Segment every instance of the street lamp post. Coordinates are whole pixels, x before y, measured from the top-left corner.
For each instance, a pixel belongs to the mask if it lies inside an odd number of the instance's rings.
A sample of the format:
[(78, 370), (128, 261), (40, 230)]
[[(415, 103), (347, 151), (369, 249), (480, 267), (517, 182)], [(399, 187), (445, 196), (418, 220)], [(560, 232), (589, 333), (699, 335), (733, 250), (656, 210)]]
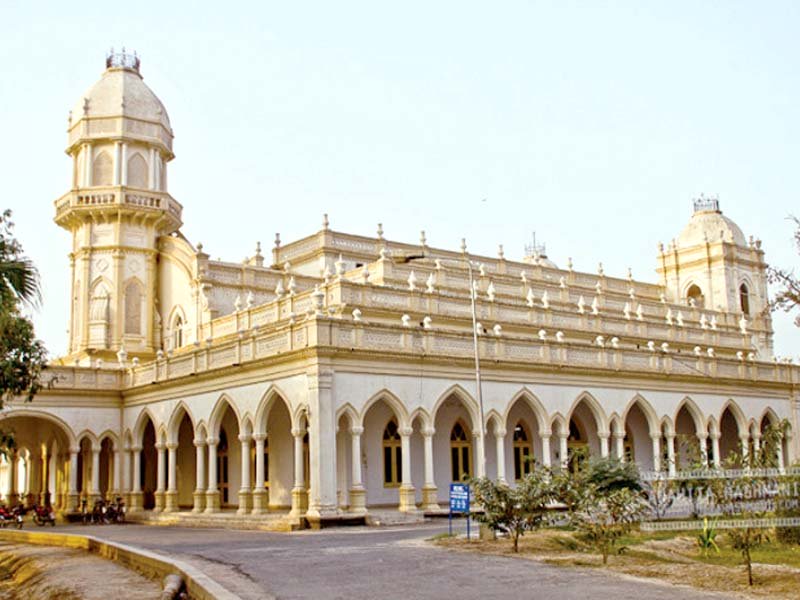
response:
[[(476, 300), (477, 293), (473, 273), (473, 262), (465, 252), (465, 257), (467, 265), (469, 284), (469, 291), (471, 303), (472, 332), (473, 340), (476, 393), (479, 409), (479, 438), (480, 442), (479, 463), (479, 468), (478, 475), (485, 477), (486, 473), (485, 425), (484, 424), (484, 408), (483, 404), (479, 349), (478, 338)], [(401, 262), (406, 263), (426, 258), (424, 254), (404, 256)]]

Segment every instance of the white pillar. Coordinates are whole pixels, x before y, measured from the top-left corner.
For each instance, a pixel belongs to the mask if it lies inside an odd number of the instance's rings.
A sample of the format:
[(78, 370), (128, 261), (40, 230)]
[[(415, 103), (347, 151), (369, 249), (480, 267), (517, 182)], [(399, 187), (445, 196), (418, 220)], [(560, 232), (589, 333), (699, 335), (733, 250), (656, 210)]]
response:
[(542, 444), (542, 463), (544, 467), (551, 467), (551, 458), (550, 437), (551, 437), (549, 433), (541, 433), (540, 431), (540, 435)]
[(624, 446), (624, 432), (614, 432), (613, 437), (614, 437), (616, 458), (619, 460), (624, 462), (626, 460)]
[(486, 465), (485, 463), (484, 440), (484, 436), (481, 435), (480, 431), (473, 432), (473, 446), (475, 450), (474, 454), (476, 458), (477, 465), (475, 471), (478, 477), (486, 477), (485, 469)]
[(83, 182), (83, 186), (88, 187), (92, 186), (92, 179), (91, 175), (92, 169), (92, 164), (91, 147), (88, 143), (83, 145), (84, 165)]
[[(78, 509), (77, 477), (78, 471), (78, 458), (79, 448), (70, 448), (69, 451), (70, 462), (69, 471), (68, 496), (68, 507), (74, 510)], [(16, 455), (11, 460), (13, 480), (11, 480), (12, 486), (11, 492), (14, 493), (14, 482), (16, 478), (16, 474), (14, 474), (15, 468), (17, 464), (16, 459)]]
[(142, 492), (141, 483), (141, 448), (139, 447), (132, 448), (133, 462), (133, 485), (132, 490), (134, 494), (138, 494)]
[(155, 148), (150, 148), (149, 172), (148, 177), (149, 189), (154, 190), (156, 189), (155, 182)]
[(740, 441), (742, 464), (743, 467), (746, 467), (749, 460), (749, 434), (744, 434), (739, 437)]
[(91, 451), (92, 456), (91, 477), (91, 485), (90, 494), (94, 497), (98, 497), (100, 492), (99, 487), (99, 480), (100, 470), (99, 466), (100, 448), (95, 448), (93, 447)]
[(250, 486), (250, 442), (251, 436), (248, 434), (240, 434), (239, 439), (241, 446), (241, 479), (240, 477), (241, 484), (239, 492), (239, 502), (238, 513), (243, 514), (250, 511), (250, 504), (249, 500), (251, 491)]
[(205, 512), (210, 513), (219, 511), (220, 503), (217, 475), (217, 448), (218, 440), (214, 438), (208, 438), (206, 442), (208, 447), (208, 487), (206, 493), (206, 505)]
[(413, 431), (410, 427), (404, 427), (400, 429), (401, 445), (401, 484), (399, 492), (399, 510), (406, 512), (416, 510), (416, 504), (415, 489), (411, 480), (411, 463), (410, 438)]
[(351, 467), (352, 487), (355, 488), (363, 487), (362, 478), (361, 449), (361, 436), (365, 428), (358, 426), (351, 427), (351, 444), (352, 462)]
[(713, 463), (715, 468), (717, 469), (721, 468), (721, 461), (719, 439), (720, 441), (720, 433), (716, 433), (711, 436), (712, 441), (713, 459)]
[(698, 438), (700, 457), (703, 468), (708, 468), (708, 456), (707, 439), (707, 435), (702, 435), (698, 434), (697, 438)]
[(127, 153), (128, 147), (127, 143), (122, 142), (121, 147), (121, 185), (126, 186), (128, 183), (128, 168)]
[(560, 461), (562, 468), (567, 468), (569, 460), (568, 449), (568, 432), (560, 431), (558, 435), (559, 437), (559, 447)]
[[(784, 440), (784, 436), (780, 435), (777, 439), (778, 441), (776, 450), (777, 458), (778, 469), (783, 473), (785, 466), (784, 454), (783, 450)], [(791, 447), (791, 444), (787, 444), (787, 446)]]
[(264, 500), (266, 495), (265, 482), (264, 444), (266, 437), (266, 433), (254, 433), (252, 436), (255, 442), (255, 479), (252, 492), (252, 513), (259, 514), (266, 508)]
[(306, 431), (304, 428), (293, 428), (292, 433), (294, 440), (294, 485), (292, 491), (292, 506), (290, 515), (296, 518), (303, 514), (307, 509), (307, 495), (305, 485), (304, 454), (304, 438)]
[(120, 185), (122, 172), (121, 166), (122, 158), (121, 141), (116, 141), (114, 147), (114, 179), (113, 181), (114, 185)]
[(121, 451), (115, 447), (113, 457), (113, 488), (114, 496), (119, 495), (122, 490), (122, 482), (121, 465), (122, 461), (121, 456)]
[(506, 429), (495, 427), (494, 432), (496, 443), (497, 476), (498, 483), (507, 483), (506, 474), (505, 443)]
[(205, 441), (195, 438), (194, 443), (196, 450), (196, 481), (195, 488), (193, 492), (193, 507), (192, 512), (197, 513), (203, 511), (206, 491), (205, 484)]
[(677, 469), (675, 451), (675, 435), (671, 433), (666, 436), (667, 446), (668, 470), (670, 476), (675, 476)]
[(660, 438), (660, 434), (651, 435), (652, 446), (653, 462), (653, 471), (661, 471), (661, 455)]
[(437, 493), (437, 488), (435, 480), (433, 457), (433, 438), (436, 430), (432, 427), (427, 427), (422, 430), (424, 445), (424, 483), (422, 493), (422, 509), (428, 511), (434, 511), (439, 509)]
[(173, 443), (167, 444), (168, 454), (168, 480), (167, 491), (177, 493), (177, 475), (176, 471), (177, 461), (177, 444)]
[(757, 457), (760, 452), (761, 434), (759, 433), (754, 433), (752, 437), (753, 437), (753, 451)]
[(598, 433), (600, 444), (600, 452), (602, 458), (607, 458), (609, 454), (609, 436), (608, 432)]

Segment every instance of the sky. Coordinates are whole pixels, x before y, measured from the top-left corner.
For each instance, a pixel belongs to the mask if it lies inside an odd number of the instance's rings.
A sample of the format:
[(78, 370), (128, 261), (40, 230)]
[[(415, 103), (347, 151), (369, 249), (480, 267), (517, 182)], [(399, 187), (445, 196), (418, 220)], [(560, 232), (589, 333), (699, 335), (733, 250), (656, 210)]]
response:
[[(800, 101), (800, 3), (771, 1), (560, 2), (271, 2), (47, 2), (4, 0), (0, 3), (0, 124), (3, 134), (0, 157), (4, 196), (0, 207), (13, 209), (17, 235), (43, 275), (44, 305), (34, 316), (37, 332), (55, 356), (66, 350), (69, 234), (55, 226), (53, 201), (69, 189), (71, 164), (64, 152), (68, 111), (102, 73), (107, 49), (125, 47), (142, 56), (141, 75), (167, 107), (175, 135), (175, 159), (169, 166), (169, 191), (184, 207), (184, 234), (215, 258), (236, 261), (253, 254), (257, 240), (269, 250), (278, 231), (284, 243), (319, 230), (325, 212), (333, 229), (373, 236), (380, 221), (388, 238), (415, 243), (425, 229), (429, 245), (456, 249), (465, 237), (470, 251), (494, 256), (502, 243), (508, 258), (520, 259), (534, 232), (560, 267), (571, 257), (576, 269), (595, 273), (601, 261), (606, 273), (656, 282), (657, 243), (677, 236), (692, 214), (691, 199), (702, 194), (719, 196), (722, 209), (749, 235), (762, 239), (769, 263), (791, 268), (798, 263), (789, 214), (799, 214)], [(774, 320), (776, 354), (800, 355), (800, 331), (781, 313)]]

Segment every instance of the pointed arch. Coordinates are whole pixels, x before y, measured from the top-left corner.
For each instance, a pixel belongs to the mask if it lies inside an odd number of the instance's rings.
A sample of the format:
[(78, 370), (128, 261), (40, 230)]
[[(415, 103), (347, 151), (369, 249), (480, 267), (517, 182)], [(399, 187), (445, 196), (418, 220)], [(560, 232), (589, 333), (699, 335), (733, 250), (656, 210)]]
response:
[(46, 420), (52, 423), (60, 429), (67, 439), (68, 444), (70, 448), (75, 448), (78, 444), (78, 438), (74, 433), (72, 429), (63, 419), (48, 412), (25, 408), (7, 407), (0, 416), (0, 423), (7, 419), (18, 417), (39, 418)]
[(208, 436), (207, 434), (207, 430), (205, 422), (201, 420), (196, 427), (195, 432), (195, 441), (206, 443), (205, 442)]
[(240, 425), (240, 434), (247, 435), (252, 435), (253, 431), (253, 423), (252, 416), (247, 412), (242, 418)]
[(146, 189), (148, 186), (148, 167), (147, 162), (140, 152), (134, 152), (127, 162), (127, 180), (126, 184), (131, 187)]
[(282, 402), (291, 418), (293, 413), (286, 394), (276, 384), (271, 384), (263, 394), (257, 406), (253, 420), (253, 433), (266, 434), (267, 419), (276, 402)]
[(429, 413), (422, 407), (417, 407), (409, 416), (409, 426), (413, 427), (413, 425), (416, 419), (420, 419), (421, 427), (423, 429), (433, 429), (433, 421)]
[(676, 423), (683, 407), (687, 410), (694, 423), (697, 435), (701, 436), (706, 434), (707, 432), (706, 426), (704, 426), (704, 420), (702, 412), (697, 405), (689, 396), (685, 396), (678, 405), (673, 417), (674, 422)]
[(182, 399), (173, 410), (168, 421), (167, 430), (168, 435), (167, 439), (168, 443), (178, 443), (179, 428), (185, 414), (189, 418), (192, 428), (193, 433), (195, 432), (196, 420), (189, 407)]
[(234, 402), (227, 394), (223, 393), (219, 398), (211, 412), (208, 423), (208, 432), (210, 438), (219, 439), (219, 431), (226, 409), (230, 407), (235, 416), (237, 427), (241, 432), (241, 416)]
[(630, 411), (634, 406), (638, 406), (647, 421), (649, 432), (652, 435), (658, 432), (659, 421), (658, 416), (655, 410), (652, 406), (642, 395), (637, 393), (629, 402), (622, 414), (622, 423), (624, 424), (627, 420)]
[(675, 435), (676, 433), (674, 424), (670, 416), (664, 416), (660, 422), (659, 428), (656, 433), (663, 436), (665, 434), (671, 435)]
[(186, 342), (184, 334), (187, 326), (187, 320), (185, 312), (180, 305), (175, 305), (170, 312), (167, 322), (167, 337), (170, 341), (170, 348), (175, 349), (182, 347)]
[(132, 449), (133, 445), (133, 435), (131, 429), (126, 429), (123, 435), (124, 450), (128, 451)]
[(719, 435), (719, 425), (715, 417), (713, 415), (708, 417), (707, 423), (707, 427), (709, 436)]
[(552, 416), (550, 420), (550, 433), (555, 428), (559, 434), (567, 435), (569, 431), (568, 421), (565, 416), (559, 412), (555, 412)]
[(119, 449), (120, 447), (118, 435), (113, 431), (111, 429), (107, 429), (100, 434), (97, 438), (99, 444), (101, 444), (105, 439), (109, 439), (115, 449)]
[(152, 413), (146, 406), (139, 415), (133, 430), (133, 442), (136, 447), (140, 447), (142, 446), (144, 431), (146, 427), (148, 418), (151, 423), (153, 424), (154, 432), (158, 430), (158, 423)]
[(585, 403), (595, 419), (598, 430), (598, 434), (609, 434), (606, 415), (599, 402), (587, 391), (583, 391), (578, 396), (570, 408), (567, 414), (567, 424), (573, 416), (576, 409), (581, 403)]
[(548, 423), (548, 419), (547, 412), (543, 405), (536, 395), (528, 387), (522, 387), (511, 399), (507, 405), (503, 417), (503, 423), (507, 423), (509, 417), (511, 412), (518, 401), (523, 401), (530, 407), (536, 418), (540, 436), (542, 431)]
[(358, 418), (358, 414), (354, 407), (350, 403), (346, 403), (337, 410), (335, 416), (335, 421), (338, 425), (342, 417), (346, 417), (351, 428), (359, 422)]
[(723, 406), (718, 418), (721, 423), (724, 413), (729, 410), (736, 422), (738, 430), (739, 436), (748, 433), (747, 420), (743, 412), (736, 402), (732, 399), (728, 399)]
[(308, 404), (299, 404), (294, 411), (295, 412), (290, 413), (291, 417), (292, 428), (301, 429), (307, 429), (309, 420), (308, 415)]
[(473, 431), (478, 431), (478, 423), (480, 422), (478, 405), (474, 398), (459, 384), (454, 384), (442, 393), (437, 400), (431, 412), (432, 418), (435, 421), (438, 412), (444, 402), (451, 397), (455, 397), (459, 399), (465, 407), (470, 417), (471, 423), (469, 428)]
[(88, 429), (85, 429), (77, 435), (77, 445), (80, 446), (83, 440), (86, 439), (88, 440), (90, 444), (92, 449), (100, 449), (100, 442), (95, 434)]
[(400, 399), (386, 388), (385, 388), (372, 396), (364, 405), (359, 416), (359, 424), (364, 427), (364, 420), (372, 406), (381, 401), (384, 401), (394, 413), (398, 420), (398, 424), (401, 429), (409, 427), (408, 415), (404, 405)]
[(109, 186), (113, 184), (113, 162), (111, 157), (105, 150), (101, 150), (94, 158), (92, 164), (92, 186)]
[[(625, 420), (623, 419), (615, 412), (609, 418), (609, 429), (612, 434), (620, 434), (624, 435), (625, 431), (625, 427), (624, 426)], [(627, 417), (628, 410), (634, 405), (630, 405), (625, 412)]]
[(487, 432), (493, 432), (496, 430), (506, 430), (506, 425), (507, 419), (502, 416), (499, 412), (492, 408), (486, 415), (485, 422), (486, 420), (486, 428)]

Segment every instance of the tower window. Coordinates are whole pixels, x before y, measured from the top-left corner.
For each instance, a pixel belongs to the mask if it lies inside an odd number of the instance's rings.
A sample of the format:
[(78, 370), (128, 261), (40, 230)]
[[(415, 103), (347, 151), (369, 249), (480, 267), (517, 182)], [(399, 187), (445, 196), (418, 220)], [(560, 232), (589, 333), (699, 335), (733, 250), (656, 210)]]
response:
[(180, 348), (183, 344), (183, 320), (181, 316), (177, 316), (175, 320), (173, 328), (174, 344), (173, 348)]
[(533, 454), (531, 442), (524, 423), (520, 420), (515, 427), (513, 437), (514, 461), (514, 469), (515, 481), (520, 481), (523, 477), (531, 472), (531, 461)]
[(687, 291), (687, 303), (691, 306), (702, 308), (704, 305), (704, 297), (701, 289), (696, 284), (692, 284)]
[(749, 297), (749, 291), (747, 286), (744, 282), (740, 286), (739, 291), (740, 307), (743, 314), (748, 315), (750, 314)]
[(93, 163), (92, 168), (92, 186), (103, 186), (112, 184), (112, 173), (113, 167), (111, 157), (104, 151), (98, 154)]
[(393, 418), (387, 425), (384, 431), (383, 436), (384, 482), (384, 487), (394, 487), (399, 486), (401, 482), (402, 464), (401, 440), (399, 435), (397, 423)]

